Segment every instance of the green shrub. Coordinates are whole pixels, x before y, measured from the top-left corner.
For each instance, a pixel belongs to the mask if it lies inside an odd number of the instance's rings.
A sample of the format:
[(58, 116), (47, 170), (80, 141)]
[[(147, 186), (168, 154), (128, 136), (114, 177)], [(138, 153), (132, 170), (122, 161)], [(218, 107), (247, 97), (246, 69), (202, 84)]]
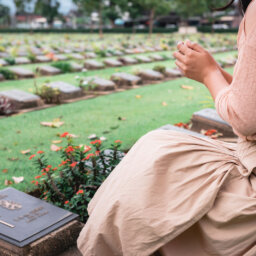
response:
[(36, 94), (42, 98), (46, 104), (60, 104), (60, 92), (58, 88), (53, 88), (49, 86), (47, 82), (42, 85), (38, 87), (36, 86), (35, 94)]
[(125, 154), (119, 151), (121, 145), (121, 141), (116, 141), (112, 144), (110, 149), (103, 149), (101, 140), (92, 141), (90, 146), (83, 145), (77, 146), (73, 145), (72, 139), (72, 135), (66, 132), (59, 136), (62, 137), (66, 137), (68, 142), (67, 146), (64, 148), (59, 148), (62, 161), (60, 163), (58, 167), (52, 167), (48, 162), (44, 152), (39, 150), (36, 154), (31, 155), (29, 159), (34, 159), (34, 162), (38, 169), (41, 173), (32, 182), (37, 188), (41, 196), (41, 198), (58, 206), (78, 214), (80, 215), (80, 220), (84, 222), (87, 220), (88, 216), (87, 207), (90, 201), (103, 182), (119, 163)]
[(159, 66), (156, 66), (152, 69), (159, 72), (163, 74), (165, 73), (166, 69), (166, 68), (167, 67), (163, 66), (157, 65)]
[(15, 74), (11, 71), (7, 69), (3, 68), (0, 68), (0, 72), (4, 77), (6, 80), (15, 80), (17, 78)]
[(6, 58), (4, 60), (10, 65), (15, 65), (16, 63), (15, 58), (11, 57)]
[(72, 67), (70, 63), (68, 62), (57, 62), (50, 65), (61, 70), (63, 74), (64, 73), (68, 73), (72, 72)]

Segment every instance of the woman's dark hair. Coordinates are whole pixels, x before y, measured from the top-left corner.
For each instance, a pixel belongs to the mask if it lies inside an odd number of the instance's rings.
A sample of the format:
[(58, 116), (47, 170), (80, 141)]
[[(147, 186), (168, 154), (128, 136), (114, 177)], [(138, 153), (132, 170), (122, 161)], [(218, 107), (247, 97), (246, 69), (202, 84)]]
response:
[[(239, 0), (240, 4), (240, 7), (244, 14), (246, 12), (247, 8), (252, 0)], [(221, 8), (214, 9), (214, 10), (218, 10), (219, 11), (224, 10), (230, 7), (235, 1), (236, 0), (231, 0), (227, 5)]]

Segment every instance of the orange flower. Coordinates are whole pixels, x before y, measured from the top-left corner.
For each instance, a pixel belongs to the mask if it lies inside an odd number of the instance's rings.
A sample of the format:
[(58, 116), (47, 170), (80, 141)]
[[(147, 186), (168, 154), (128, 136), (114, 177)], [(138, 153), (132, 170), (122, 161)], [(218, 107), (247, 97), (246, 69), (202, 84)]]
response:
[(72, 146), (68, 146), (65, 150), (67, 153), (75, 151), (75, 150)]
[(41, 151), (41, 150), (36, 153), (38, 154), (43, 154), (44, 152), (45, 151)]
[(88, 154), (85, 159), (87, 160), (90, 159), (90, 158), (96, 156), (92, 153), (90, 154)]
[(72, 162), (74, 163), (70, 164), (70, 167), (75, 167), (77, 164), (77, 162)]
[(78, 195), (79, 194), (83, 194), (85, 192), (81, 189), (79, 190), (78, 190), (76, 194)]
[(120, 143), (121, 145), (122, 141), (120, 140), (116, 140), (115, 143)]
[(34, 177), (35, 179), (39, 179), (43, 176), (39, 175)]
[(61, 137), (66, 137), (70, 134), (68, 132), (64, 132), (64, 133), (59, 136)]
[(67, 202), (66, 200), (64, 204), (68, 204), (69, 203), (68, 199)]
[(97, 144), (101, 145), (102, 141), (100, 140), (96, 140), (89, 143), (93, 145)]
[(33, 159), (36, 155), (34, 154), (30, 156), (29, 159), (29, 160)]

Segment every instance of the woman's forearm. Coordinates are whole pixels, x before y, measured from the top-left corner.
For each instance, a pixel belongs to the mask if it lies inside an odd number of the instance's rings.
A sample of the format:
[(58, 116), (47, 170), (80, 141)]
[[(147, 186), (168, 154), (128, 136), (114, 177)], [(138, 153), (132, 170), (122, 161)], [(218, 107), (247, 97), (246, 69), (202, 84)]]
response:
[[(219, 92), (229, 86), (230, 76), (224, 76), (228, 73), (223, 70), (217, 69), (213, 70), (215, 71), (209, 72), (209, 73), (205, 78), (203, 82), (204, 82), (205, 85), (209, 90), (214, 100), (217, 96)], [(223, 75), (223, 71), (225, 72)], [(232, 83), (232, 80), (231, 81)]]
[(219, 67), (221, 71), (222, 74), (226, 80), (228, 84), (231, 84), (233, 80), (233, 76), (224, 70), (223, 68)]

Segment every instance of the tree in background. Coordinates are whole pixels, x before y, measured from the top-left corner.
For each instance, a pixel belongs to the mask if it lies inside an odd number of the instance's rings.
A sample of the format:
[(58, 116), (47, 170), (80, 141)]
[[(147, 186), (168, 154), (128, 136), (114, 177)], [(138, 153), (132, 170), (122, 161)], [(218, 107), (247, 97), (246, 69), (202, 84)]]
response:
[(6, 25), (10, 25), (10, 8), (1, 4), (0, 5), (0, 25), (4, 26)]
[[(136, 3), (143, 7), (145, 11), (149, 12), (149, 33), (151, 37), (151, 35), (153, 31), (154, 20), (156, 15), (161, 14), (165, 14), (169, 12), (171, 10), (172, 0), (133, 0), (130, 2), (135, 3)], [(184, 1), (187, 2), (187, 0)], [(178, 1), (180, 0), (176, 0)]]
[(49, 25), (52, 26), (55, 18), (56, 17), (60, 16), (59, 11), (60, 4), (58, 0), (37, 0), (35, 6), (35, 13), (39, 15), (43, 16), (46, 18)]

